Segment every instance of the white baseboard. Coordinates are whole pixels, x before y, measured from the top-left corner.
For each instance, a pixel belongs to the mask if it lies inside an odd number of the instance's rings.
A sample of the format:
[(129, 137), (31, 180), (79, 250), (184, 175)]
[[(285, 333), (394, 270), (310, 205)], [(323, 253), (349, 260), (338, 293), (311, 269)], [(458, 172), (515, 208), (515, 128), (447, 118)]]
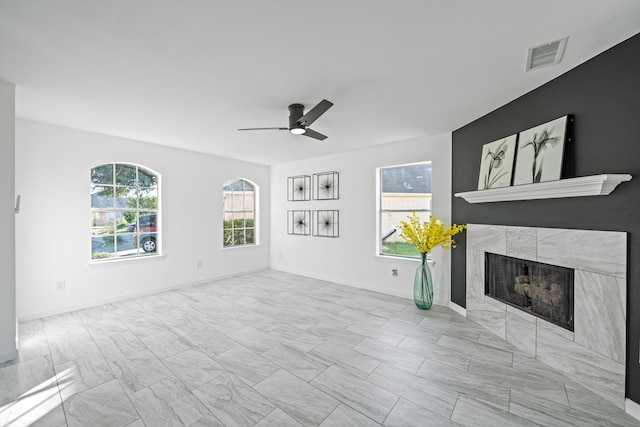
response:
[(449, 301), (449, 307), (453, 310), (462, 315), (466, 317), (466, 309), (451, 301)]
[(256, 269), (212, 277), (196, 281), (175, 284), (149, 290), (120, 295), (112, 297), (89, 301), (82, 303), (62, 308), (33, 313), (18, 317), (18, 322), (23, 322), (41, 318), (89, 308), (101, 305), (154, 294), (195, 285), (205, 284), (225, 279), (258, 272), (268, 270), (268, 267)]
[(394, 296), (402, 298), (412, 299), (398, 292), (394, 292), (390, 290), (383, 290), (366, 286), (360, 283), (354, 282), (333, 277), (320, 275), (310, 274), (303, 272), (280, 268), (274, 267), (269, 268), (275, 271), (279, 271), (284, 273), (293, 274), (314, 279), (328, 282), (351, 287), (359, 289), (370, 290), (368, 291), (378, 292), (382, 294)]
[(18, 349), (2, 354), (0, 354), (0, 363), (3, 363), (17, 358), (18, 356)]
[[(407, 299), (408, 301), (413, 302), (413, 296), (400, 293), (393, 290), (368, 287), (362, 284), (333, 277), (311, 274), (303, 272), (279, 268), (275, 267), (271, 267), (271, 270), (277, 271), (290, 274), (293, 274), (314, 279), (351, 287), (376, 292), (383, 294)], [(440, 298), (434, 298), (433, 305), (448, 307), (450, 303), (447, 296)], [(460, 310), (464, 310), (462, 314), (466, 316), (466, 313), (464, 309), (458, 306)], [(459, 310), (455, 309), (453, 310), (460, 312)]]
[(627, 398), (626, 400), (625, 398), (625, 411), (630, 415), (640, 420), (640, 404), (632, 400)]

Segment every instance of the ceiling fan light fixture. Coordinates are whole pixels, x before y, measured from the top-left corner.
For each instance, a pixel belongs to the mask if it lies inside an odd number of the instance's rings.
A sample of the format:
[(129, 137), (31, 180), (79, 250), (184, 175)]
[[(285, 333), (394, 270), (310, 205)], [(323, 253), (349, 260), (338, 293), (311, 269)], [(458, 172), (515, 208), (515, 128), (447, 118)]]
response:
[(292, 134), (297, 135), (301, 135), (321, 141), (328, 137), (308, 127), (313, 123), (329, 109), (334, 104), (331, 102), (324, 99), (305, 114), (304, 111), (304, 105), (298, 103), (289, 105), (289, 123), (288, 127), (251, 128), (246, 128), (238, 129), (239, 131), (258, 130), (287, 130)]

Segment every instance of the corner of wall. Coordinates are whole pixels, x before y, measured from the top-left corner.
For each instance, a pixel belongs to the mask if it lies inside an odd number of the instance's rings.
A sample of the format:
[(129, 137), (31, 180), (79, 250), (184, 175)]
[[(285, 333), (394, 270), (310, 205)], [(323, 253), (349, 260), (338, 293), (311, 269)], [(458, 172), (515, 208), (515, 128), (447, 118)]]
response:
[(0, 362), (17, 357), (16, 298), (15, 250), (15, 111), (15, 85), (0, 80)]
[(628, 398), (626, 399), (625, 400), (625, 411), (630, 415), (640, 420), (640, 404), (635, 402)]

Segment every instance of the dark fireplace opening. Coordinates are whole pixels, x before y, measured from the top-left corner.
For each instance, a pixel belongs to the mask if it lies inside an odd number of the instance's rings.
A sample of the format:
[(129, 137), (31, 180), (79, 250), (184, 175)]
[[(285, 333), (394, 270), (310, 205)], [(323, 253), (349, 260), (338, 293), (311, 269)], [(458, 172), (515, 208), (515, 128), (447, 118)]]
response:
[(556, 266), (494, 254), (486, 252), (485, 261), (485, 294), (505, 303), (571, 331), (574, 331), (574, 269)]

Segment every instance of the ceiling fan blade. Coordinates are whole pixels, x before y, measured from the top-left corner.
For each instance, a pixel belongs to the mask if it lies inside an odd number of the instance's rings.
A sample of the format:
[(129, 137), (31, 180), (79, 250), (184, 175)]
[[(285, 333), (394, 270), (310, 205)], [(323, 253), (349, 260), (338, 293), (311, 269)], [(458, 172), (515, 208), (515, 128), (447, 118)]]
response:
[(238, 131), (243, 131), (262, 130), (289, 130), (288, 128), (284, 127), (264, 127), (262, 128), (246, 128), (238, 129)]
[(308, 128), (306, 128), (305, 133), (302, 135), (313, 138), (320, 140), (323, 140), (327, 138), (327, 136)]
[(323, 100), (301, 117), (296, 121), (300, 124), (305, 126), (309, 126), (330, 108), (334, 104), (331, 102), (324, 99)]

